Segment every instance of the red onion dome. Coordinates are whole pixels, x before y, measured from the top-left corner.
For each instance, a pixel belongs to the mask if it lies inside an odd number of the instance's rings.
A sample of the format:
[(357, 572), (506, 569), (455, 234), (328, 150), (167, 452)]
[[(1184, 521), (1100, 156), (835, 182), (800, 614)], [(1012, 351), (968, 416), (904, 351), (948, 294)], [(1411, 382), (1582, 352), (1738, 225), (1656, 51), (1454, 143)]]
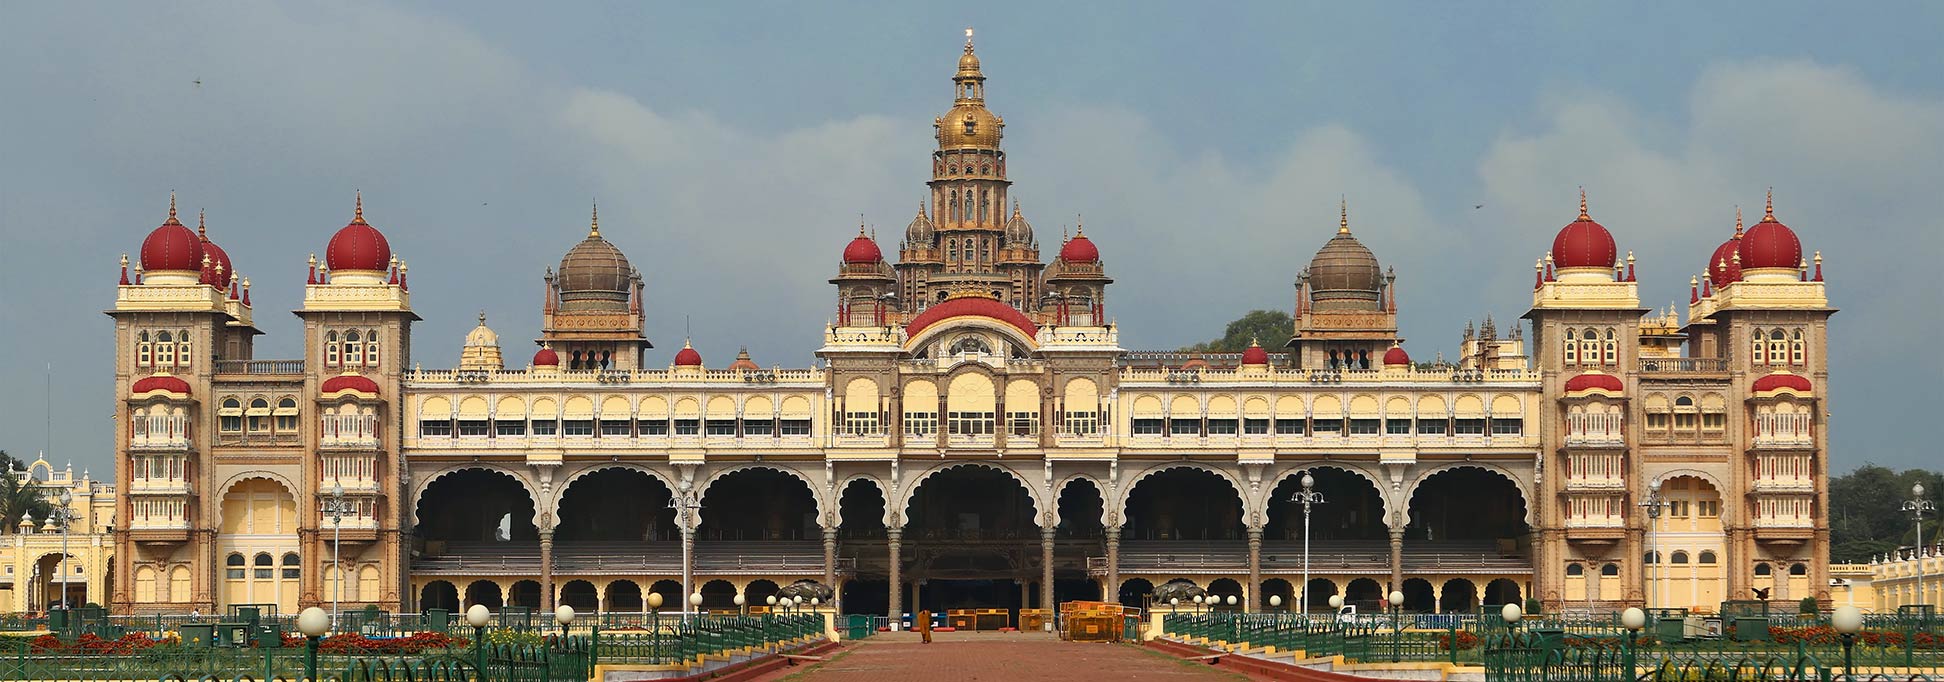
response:
[(1588, 372), (1573, 377), (1566, 382), (1565, 389), (1568, 394), (1584, 391), (1601, 390), (1616, 393), (1624, 393), (1624, 384), (1620, 378), (1614, 375), (1597, 372)]
[(1742, 275), (1742, 266), (1738, 253), (1742, 240), (1738, 230), (1737, 236), (1725, 242), (1716, 249), (1710, 257), (1706, 267), (1707, 276), (1714, 287), (1719, 288), (1731, 282), (1741, 281)]
[(1617, 245), (1608, 230), (1590, 218), (1587, 209), (1585, 195), (1582, 189), (1581, 196), (1581, 211), (1577, 219), (1562, 228), (1556, 235), (1552, 248), (1552, 257), (1557, 268), (1597, 268), (1613, 269), (1617, 258)]
[(936, 323), (950, 318), (964, 316), (978, 316), (997, 320), (1008, 324), (1031, 338), (1037, 334), (1036, 325), (1024, 314), (1007, 304), (985, 296), (971, 295), (954, 298), (932, 305), (908, 323), (906, 331), (908, 336), (915, 336)]
[(201, 271), (203, 251), (201, 240), (177, 219), (175, 200), (172, 193), (167, 220), (150, 233), (144, 241), (140, 253), (140, 262), (144, 272), (171, 271)]
[(557, 367), (560, 363), (560, 359), (557, 353), (549, 346), (540, 348), (534, 355), (532, 361), (532, 365), (536, 367), (545, 366), (553, 366)]
[(1790, 228), (1775, 219), (1771, 194), (1763, 220), (1749, 228), (1738, 249), (1742, 270), (1769, 269), (1797, 269), (1802, 261), (1802, 248), (1798, 237)]
[(1242, 352), (1241, 361), (1243, 365), (1267, 365), (1269, 362), (1269, 357), (1267, 351), (1261, 347), (1257, 341), (1253, 340), (1251, 345)]
[(334, 235), (327, 245), (326, 262), (332, 272), (352, 270), (382, 272), (388, 269), (392, 253), (385, 236), (366, 222), (362, 213), (362, 202), (359, 194), (353, 220)]
[(1406, 351), (1400, 345), (1394, 345), (1385, 352), (1382, 360), (1384, 366), (1411, 365), (1411, 360)]
[(209, 260), (209, 266), (203, 270), (201, 282), (205, 284), (227, 289), (231, 278), (234, 272), (230, 258), (222, 248), (204, 237), (201, 243), (202, 250)]
[(158, 374), (145, 377), (136, 381), (131, 388), (131, 393), (138, 395), (158, 391), (187, 395), (191, 393), (190, 385), (184, 380), (174, 376), (165, 374)]
[(882, 254), (880, 249), (873, 239), (866, 235), (864, 228), (860, 226), (860, 230), (857, 236), (849, 242), (843, 251), (843, 263), (874, 263), (882, 261)]
[(1811, 382), (1805, 377), (1791, 373), (1780, 371), (1757, 378), (1751, 389), (1758, 394), (1782, 390), (1788, 390), (1803, 393), (1811, 393), (1813, 390)]
[(676, 366), (689, 366), (698, 367), (702, 366), (702, 356), (685, 340), (684, 347), (675, 354), (673, 361)]
[(372, 380), (359, 374), (344, 374), (324, 380), (320, 390), (324, 394), (331, 394), (349, 390), (363, 393), (374, 394), (379, 393), (379, 386)]
[(1067, 262), (1086, 263), (1099, 262), (1099, 253), (1097, 247), (1084, 234), (1084, 228), (1080, 228), (1072, 239), (1068, 240), (1062, 247), (1059, 254), (1060, 259)]

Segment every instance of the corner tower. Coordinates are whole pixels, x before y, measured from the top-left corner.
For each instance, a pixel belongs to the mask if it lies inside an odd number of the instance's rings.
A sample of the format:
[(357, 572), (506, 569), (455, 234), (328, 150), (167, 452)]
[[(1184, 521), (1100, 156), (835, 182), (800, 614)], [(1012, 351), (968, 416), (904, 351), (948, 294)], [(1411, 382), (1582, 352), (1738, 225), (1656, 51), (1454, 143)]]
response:
[(1006, 210), (1010, 185), (1001, 143), (1005, 122), (985, 106), (984, 76), (968, 30), (967, 39), (954, 76), (955, 98), (952, 108), (934, 120), (936, 148), (933, 154), (929, 196), (930, 217), (922, 210), (907, 233), (897, 268), (903, 309), (910, 314), (948, 298), (953, 290), (981, 291), (1021, 309), (1032, 306), (1039, 293), (1042, 265), (1032, 229), (1016, 209), (1010, 216)]

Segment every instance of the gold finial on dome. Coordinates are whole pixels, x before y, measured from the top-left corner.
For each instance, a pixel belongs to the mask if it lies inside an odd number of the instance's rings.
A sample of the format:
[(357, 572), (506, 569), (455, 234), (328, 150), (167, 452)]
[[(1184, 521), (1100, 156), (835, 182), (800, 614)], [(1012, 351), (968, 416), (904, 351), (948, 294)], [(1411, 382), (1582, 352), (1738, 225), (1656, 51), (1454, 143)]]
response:
[(1773, 189), (1771, 186), (1767, 192), (1765, 211), (1763, 222), (1775, 222), (1775, 218), (1773, 210)]
[(355, 190), (355, 197), (354, 216), (353, 223), (366, 223), (362, 211), (362, 199), (361, 190)]
[(973, 52), (973, 41), (974, 29), (969, 26), (965, 30), (965, 35), (966, 39), (965, 44), (965, 50), (968, 54)]
[(592, 203), (592, 212), (590, 224), (590, 231), (589, 236), (596, 238), (600, 237), (598, 219), (598, 201)]
[(1738, 239), (1744, 234), (1744, 224), (1741, 210), (1737, 204), (1735, 210), (1735, 229), (1734, 236)]
[(477, 317), (479, 324), (478, 326), (482, 327), (486, 327), (486, 314), (483, 310), (478, 313)]
[(1339, 234), (1349, 234), (1347, 218), (1347, 197), (1340, 195), (1340, 211)]
[(171, 190), (168, 214), (168, 222), (175, 222), (177, 219), (177, 215), (176, 194), (174, 190)]
[(199, 209), (197, 234), (202, 241), (208, 241), (206, 235), (206, 211), (203, 209)]
[(1580, 185), (1579, 189), (1580, 197), (1580, 212), (1578, 220), (1585, 221), (1591, 220), (1588, 210), (1587, 197), (1584, 187)]

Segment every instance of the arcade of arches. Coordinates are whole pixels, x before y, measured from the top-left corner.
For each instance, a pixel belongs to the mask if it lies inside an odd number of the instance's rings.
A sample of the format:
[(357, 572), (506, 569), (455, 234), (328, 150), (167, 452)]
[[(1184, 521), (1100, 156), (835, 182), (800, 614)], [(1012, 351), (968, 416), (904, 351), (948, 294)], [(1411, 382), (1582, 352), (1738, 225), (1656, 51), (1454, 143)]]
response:
[[(1071, 476), (1037, 490), (1017, 472), (995, 463), (961, 462), (913, 473), (908, 484), (889, 495), (880, 479), (863, 475), (832, 482), (826, 498), (801, 474), (783, 466), (744, 466), (693, 479), (627, 466), (592, 467), (558, 479), (552, 497), (511, 471), (462, 468), (429, 481), (416, 503), (420, 555), (412, 567), (418, 608), (573, 606), (584, 611), (642, 613), (651, 593), (680, 604), (682, 545), (693, 551), (694, 582), (705, 609), (734, 609), (738, 594), (753, 606), (795, 580), (831, 581), (843, 612), (875, 614), (970, 608), (1040, 608), (1046, 603), (1107, 598), (1144, 607), (1155, 585), (1183, 578), (1221, 596), (1236, 595), (1238, 609), (1267, 609), (1272, 595), (1287, 609), (1320, 609), (1336, 593), (1364, 609), (1375, 608), (1393, 586), (1404, 593), (1407, 611), (1460, 612), (1522, 600), (1533, 591), (1525, 498), (1520, 486), (1494, 469), (1453, 465), (1420, 475), (1401, 499), (1387, 496), (1370, 472), (1327, 464), (1285, 471), (1259, 485), (1267, 493), (1251, 501), (1244, 481), (1213, 467), (1172, 464), (1125, 476), (1118, 493), (1091, 476)], [(1308, 524), (1297, 496), (1302, 470), (1315, 477)], [(1304, 584), (1306, 539), (1309, 583)]]

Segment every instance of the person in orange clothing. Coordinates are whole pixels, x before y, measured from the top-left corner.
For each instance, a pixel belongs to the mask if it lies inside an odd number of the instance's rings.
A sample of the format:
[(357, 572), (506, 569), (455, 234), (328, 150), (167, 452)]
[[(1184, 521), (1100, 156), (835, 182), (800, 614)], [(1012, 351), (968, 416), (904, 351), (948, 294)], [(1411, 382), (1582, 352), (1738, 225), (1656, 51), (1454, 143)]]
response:
[(915, 627), (921, 635), (923, 643), (931, 643), (933, 626), (931, 612), (927, 610), (921, 610), (915, 614)]

